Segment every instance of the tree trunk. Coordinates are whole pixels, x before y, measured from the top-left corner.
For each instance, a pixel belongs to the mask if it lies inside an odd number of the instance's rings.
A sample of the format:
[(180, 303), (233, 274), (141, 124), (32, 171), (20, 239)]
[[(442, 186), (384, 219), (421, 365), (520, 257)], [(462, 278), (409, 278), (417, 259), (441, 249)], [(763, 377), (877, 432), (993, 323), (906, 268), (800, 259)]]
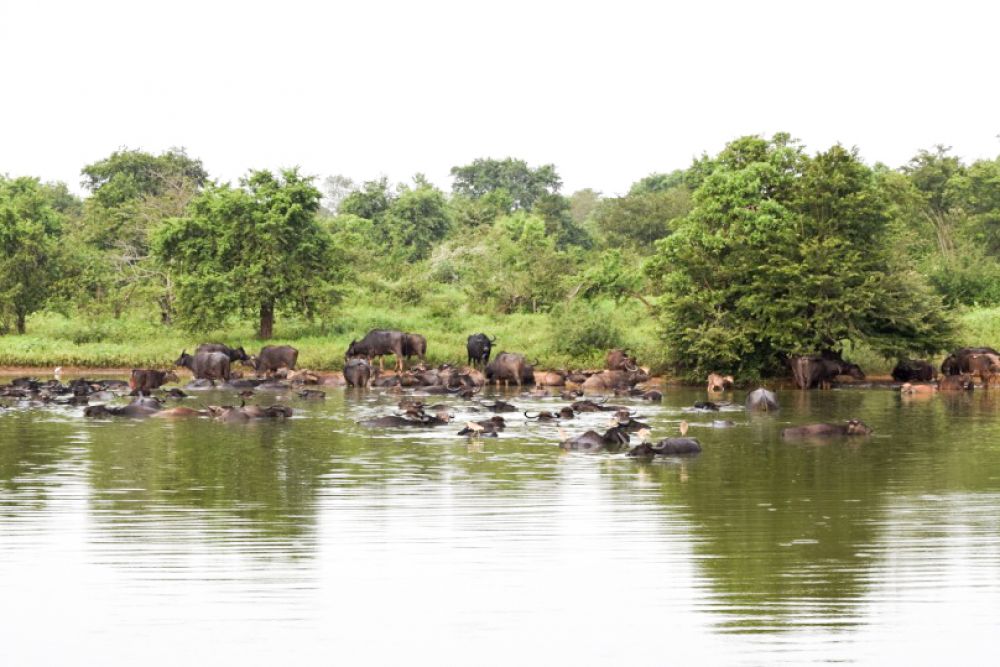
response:
[(22, 313), (17, 313), (16, 318), (16, 329), (18, 334), (21, 335), (25, 334), (26, 326), (26, 315)]
[(260, 320), (259, 337), (266, 340), (271, 338), (273, 334), (274, 306), (272, 302), (261, 303), (260, 314)]

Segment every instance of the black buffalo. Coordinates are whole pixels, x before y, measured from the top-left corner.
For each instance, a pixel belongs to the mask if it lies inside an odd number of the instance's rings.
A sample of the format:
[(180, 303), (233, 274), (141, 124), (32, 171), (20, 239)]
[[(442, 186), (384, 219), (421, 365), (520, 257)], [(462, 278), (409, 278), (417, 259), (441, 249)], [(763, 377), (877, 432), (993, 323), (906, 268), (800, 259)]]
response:
[(468, 363), (473, 366), (484, 366), (489, 363), (493, 344), (497, 341), (495, 335), (491, 340), (484, 332), (468, 336), (467, 343)]
[(922, 360), (900, 359), (892, 371), (891, 374), (894, 380), (900, 382), (928, 382), (933, 380), (936, 375), (935, 367), (926, 361)]
[(792, 357), (790, 361), (793, 376), (796, 386), (802, 389), (808, 389), (816, 387), (827, 387), (839, 375), (849, 375), (854, 378), (862, 380), (866, 377), (858, 365), (844, 361), (834, 354), (826, 354), (822, 355), (809, 355)]
[(268, 374), (276, 371), (283, 367), (293, 370), (297, 362), (298, 350), (293, 347), (285, 345), (279, 346), (264, 346), (256, 357), (251, 358), (256, 374)]
[(369, 363), (377, 356), (379, 360), (379, 368), (383, 368), (383, 356), (389, 354), (395, 355), (396, 363), (396, 369), (401, 372), (404, 367), (403, 363), (406, 347), (406, 335), (402, 331), (377, 329), (369, 331), (361, 341), (353, 340), (349, 346), (345, 356), (345, 361), (351, 358), (360, 357), (366, 358)]
[(176, 360), (174, 365), (187, 368), (191, 371), (196, 379), (202, 379), (211, 381), (220, 380), (228, 382), (230, 378), (230, 359), (226, 354), (219, 352), (203, 352), (192, 355), (185, 352)]
[(241, 361), (245, 362), (250, 361), (251, 357), (247, 354), (242, 346), (238, 348), (232, 348), (220, 343), (201, 343), (196, 350), (196, 354), (202, 352), (220, 352), (227, 355), (231, 362)]
[(410, 357), (415, 356), (419, 358), (420, 362), (424, 362), (426, 353), (427, 342), (425, 337), (419, 334), (409, 333), (404, 333), (403, 344), (403, 354), (405, 359), (409, 360)]
[(371, 378), (371, 367), (367, 360), (363, 359), (350, 359), (345, 364), (343, 371), (344, 378), (347, 384), (353, 387), (367, 387)]

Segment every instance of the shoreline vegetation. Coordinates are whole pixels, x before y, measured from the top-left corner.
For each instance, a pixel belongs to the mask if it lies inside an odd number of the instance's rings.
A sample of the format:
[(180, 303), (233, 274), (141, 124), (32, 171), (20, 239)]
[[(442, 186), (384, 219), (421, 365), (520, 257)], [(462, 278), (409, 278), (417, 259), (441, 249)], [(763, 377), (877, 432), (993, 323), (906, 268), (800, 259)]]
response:
[[(262, 345), (291, 345), (300, 350), (298, 367), (323, 372), (337, 372), (343, 368), (344, 353), (352, 339), (360, 339), (370, 327), (398, 328), (424, 334), (428, 339), (428, 364), (464, 364), (466, 336), (481, 331), (498, 336), (495, 351), (515, 351), (540, 362), (539, 370), (601, 368), (604, 364), (605, 347), (578, 347), (574, 353), (559, 350), (560, 325), (544, 314), (520, 314), (497, 317), (461, 313), (441, 321), (417, 306), (393, 313), (387, 309), (360, 309), (355, 317), (342, 316), (326, 322), (287, 321), (281, 329), (289, 334), (263, 341), (253, 334), (253, 322), (237, 322), (228, 327), (201, 334), (188, 333), (133, 316), (94, 322), (47, 312), (29, 317), (29, 334), (0, 336), (0, 374), (49, 372), (56, 367), (62, 367), (65, 374), (127, 372), (133, 368), (170, 368), (183, 350), (192, 351), (200, 342), (217, 341), (256, 352)], [(668, 357), (657, 340), (654, 321), (647, 317), (645, 322), (638, 322), (623, 334), (606, 343), (626, 347), (635, 352), (640, 364), (667, 383), (682, 382), (683, 378), (670, 373)], [(956, 313), (958, 345), (985, 345), (1000, 347), (1000, 308), (969, 308)], [(895, 362), (860, 346), (847, 354), (874, 380), (887, 377)], [(638, 316), (643, 309), (635, 305), (618, 306), (617, 312)], [(939, 367), (945, 352), (931, 359)]]
[(925, 359), (937, 364), (952, 349), (1000, 344), (1000, 158), (966, 163), (942, 146), (920, 151), (901, 168), (865, 164), (858, 149), (836, 145), (812, 154), (787, 133), (734, 138), (718, 154), (697, 156), (687, 168), (641, 177), (626, 194), (606, 195), (589, 188), (565, 195), (555, 165), (530, 166), (524, 160), (483, 158), (453, 168), (450, 193), (416, 173), (409, 183), (392, 183), (385, 177), (358, 183), (338, 174), (319, 180), (296, 169), (251, 170), (237, 183), (218, 183), (199, 160), (176, 148), (158, 155), (124, 148), (80, 170), (88, 197), (79, 198), (63, 183), (44, 183), (30, 176), (0, 175), (0, 367), (165, 368), (204, 341), (257, 350), (266, 344), (295, 346), (300, 367), (320, 371), (339, 370), (350, 343), (374, 329), (395, 329), (425, 336), (428, 365), (465, 363), (467, 337), (480, 332), (497, 339), (493, 350), (522, 353), (536, 368), (570, 370), (602, 368), (608, 349), (625, 349), (653, 374), (700, 384), (710, 372), (732, 375), (741, 383), (788, 376), (787, 359), (795, 355), (838, 354), (873, 376), (885, 376), (899, 359)]

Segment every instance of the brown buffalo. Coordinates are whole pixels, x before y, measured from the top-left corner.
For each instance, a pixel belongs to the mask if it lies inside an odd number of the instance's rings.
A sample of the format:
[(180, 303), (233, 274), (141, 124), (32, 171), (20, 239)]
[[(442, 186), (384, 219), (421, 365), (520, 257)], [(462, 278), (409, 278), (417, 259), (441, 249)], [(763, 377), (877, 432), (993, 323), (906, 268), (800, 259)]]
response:
[(733, 388), (734, 383), (734, 379), (732, 375), (723, 376), (716, 373), (712, 373), (708, 375), (707, 392), (721, 392)]
[(813, 424), (797, 427), (784, 428), (781, 432), (781, 437), (787, 438), (827, 437), (842, 436), (869, 435), (875, 431), (859, 420), (853, 419), (841, 424), (831, 424), (825, 423)]
[(982, 382), (983, 388), (988, 388), (994, 378), (1000, 375), (1000, 356), (990, 353), (972, 354), (968, 362), (969, 370), (970, 374), (978, 375)]
[(946, 375), (941, 378), (938, 383), (938, 389), (941, 391), (955, 391), (972, 390), (974, 386), (973, 380), (970, 374), (964, 373), (957, 375)]
[(634, 358), (630, 357), (626, 350), (619, 349), (612, 349), (607, 353), (606, 362), (606, 369), (613, 371), (635, 371), (638, 367)]
[(129, 386), (133, 394), (148, 394), (152, 391), (159, 388), (168, 382), (179, 382), (178, 377), (174, 371), (170, 370), (165, 371), (148, 369), (132, 369), (129, 381)]

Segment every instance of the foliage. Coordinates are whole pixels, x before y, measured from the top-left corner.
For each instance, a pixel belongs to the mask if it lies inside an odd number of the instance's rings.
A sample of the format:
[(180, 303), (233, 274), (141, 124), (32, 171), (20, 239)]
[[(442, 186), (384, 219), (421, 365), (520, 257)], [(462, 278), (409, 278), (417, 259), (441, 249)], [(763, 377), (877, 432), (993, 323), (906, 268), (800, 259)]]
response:
[(594, 221), (597, 232), (603, 239), (605, 247), (627, 247), (636, 251), (647, 253), (652, 250), (654, 242), (670, 234), (672, 222), (685, 215), (691, 210), (691, 195), (685, 186), (681, 185), (666, 190), (646, 191), (633, 189), (631, 193), (623, 197), (607, 199), (601, 202), (594, 214)]
[(330, 236), (316, 218), (321, 194), (308, 179), (292, 168), (276, 175), (264, 170), (254, 171), (240, 181), (240, 187), (212, 186), (193, 201), (190, 216), (169, 220), (155, 237), (154, 252), (177, 276), (179, 310), (184, 325), (194, 330), (217, 325), (232, 313), (258, 313), (260, 321), (259, 336), (270, 339), (275, 308), (310, 316), (333, 301), (342, 265), (334, 255)]
[(27, 316), (43, 307), (62, 269), (60, 241), (63, 219), (55, 207), (54, 189), (44, 186), (35, 178), (24, 177), (10, 179), (0, 176), (0, 330), (7, 330), (12, 322), (20, 335), (25, 332)]
[(477, 159), (470, 165), (456, 166), (451, 169), (451, 174), (454, 178), (453, 190), (455, 194), (471, 198), (480, 198), (492, 192), (505, 191), (511, 199), (511, 211), (520, 209), (531, 211), (536, 201), (545, 194), (554, 194), (558, 192), (562, 184), (553, 164), (549, 164), (534, 168), (529, 167), (525, 161), (508, 158), (503, 160), (487, 159)]
[(634, 183), (629, 190), (629, 195), (639, 195), (672, 190), (681, 187), (686, 187), (685, 177), (687, 176), (683, 170), (675, 170), (668, 173), (655, 173), (645, 177)]
[(657, 253), (647, 270), (661, 290), (661, 331), (678, 367), (687, 372), (726, 371), (748, 376), (780, 372), (786, 354), (840, 349), (844, 341), (865, 342), (886, 355), (936, 351), (950, 343), (950, 326), (940, 313), (940, 305), (917, 275), (892, 265), (886, 245), (888, 225), (887, 204), (879, 191), (873, 172), (859, 161), (856, 154), (837, 145), (811, 159), (786, 135), (779, 134), (768, 140), (753, 136), (732, 141), (705, 170), (708, 175), (694, 195), (694, 208), (671, 236), (657, 243)]
[[(166, 219), (184, 215), (191, 200), (207, 182), (208, 176), (200, 160), (189, 157), (182, 149), (173, 149), (157, 156), (143, 151), (123, 149), (83, 168), (83, 186), (92, 193), (85, 203), (82, 224), (73, 236), (88, 247), (83, 251), (97, 260), (86, 265), (88, 291), (80, 293), (88, 302), (107, 300), (116, 315), (135, 300), (157, 302), (162, 323), (170, 323), (173, 313), (174, 294), (172, 277), (150, 252), (150, 239)], [(95, 256), (91, 249), (98, 251), (101, 256)]]

